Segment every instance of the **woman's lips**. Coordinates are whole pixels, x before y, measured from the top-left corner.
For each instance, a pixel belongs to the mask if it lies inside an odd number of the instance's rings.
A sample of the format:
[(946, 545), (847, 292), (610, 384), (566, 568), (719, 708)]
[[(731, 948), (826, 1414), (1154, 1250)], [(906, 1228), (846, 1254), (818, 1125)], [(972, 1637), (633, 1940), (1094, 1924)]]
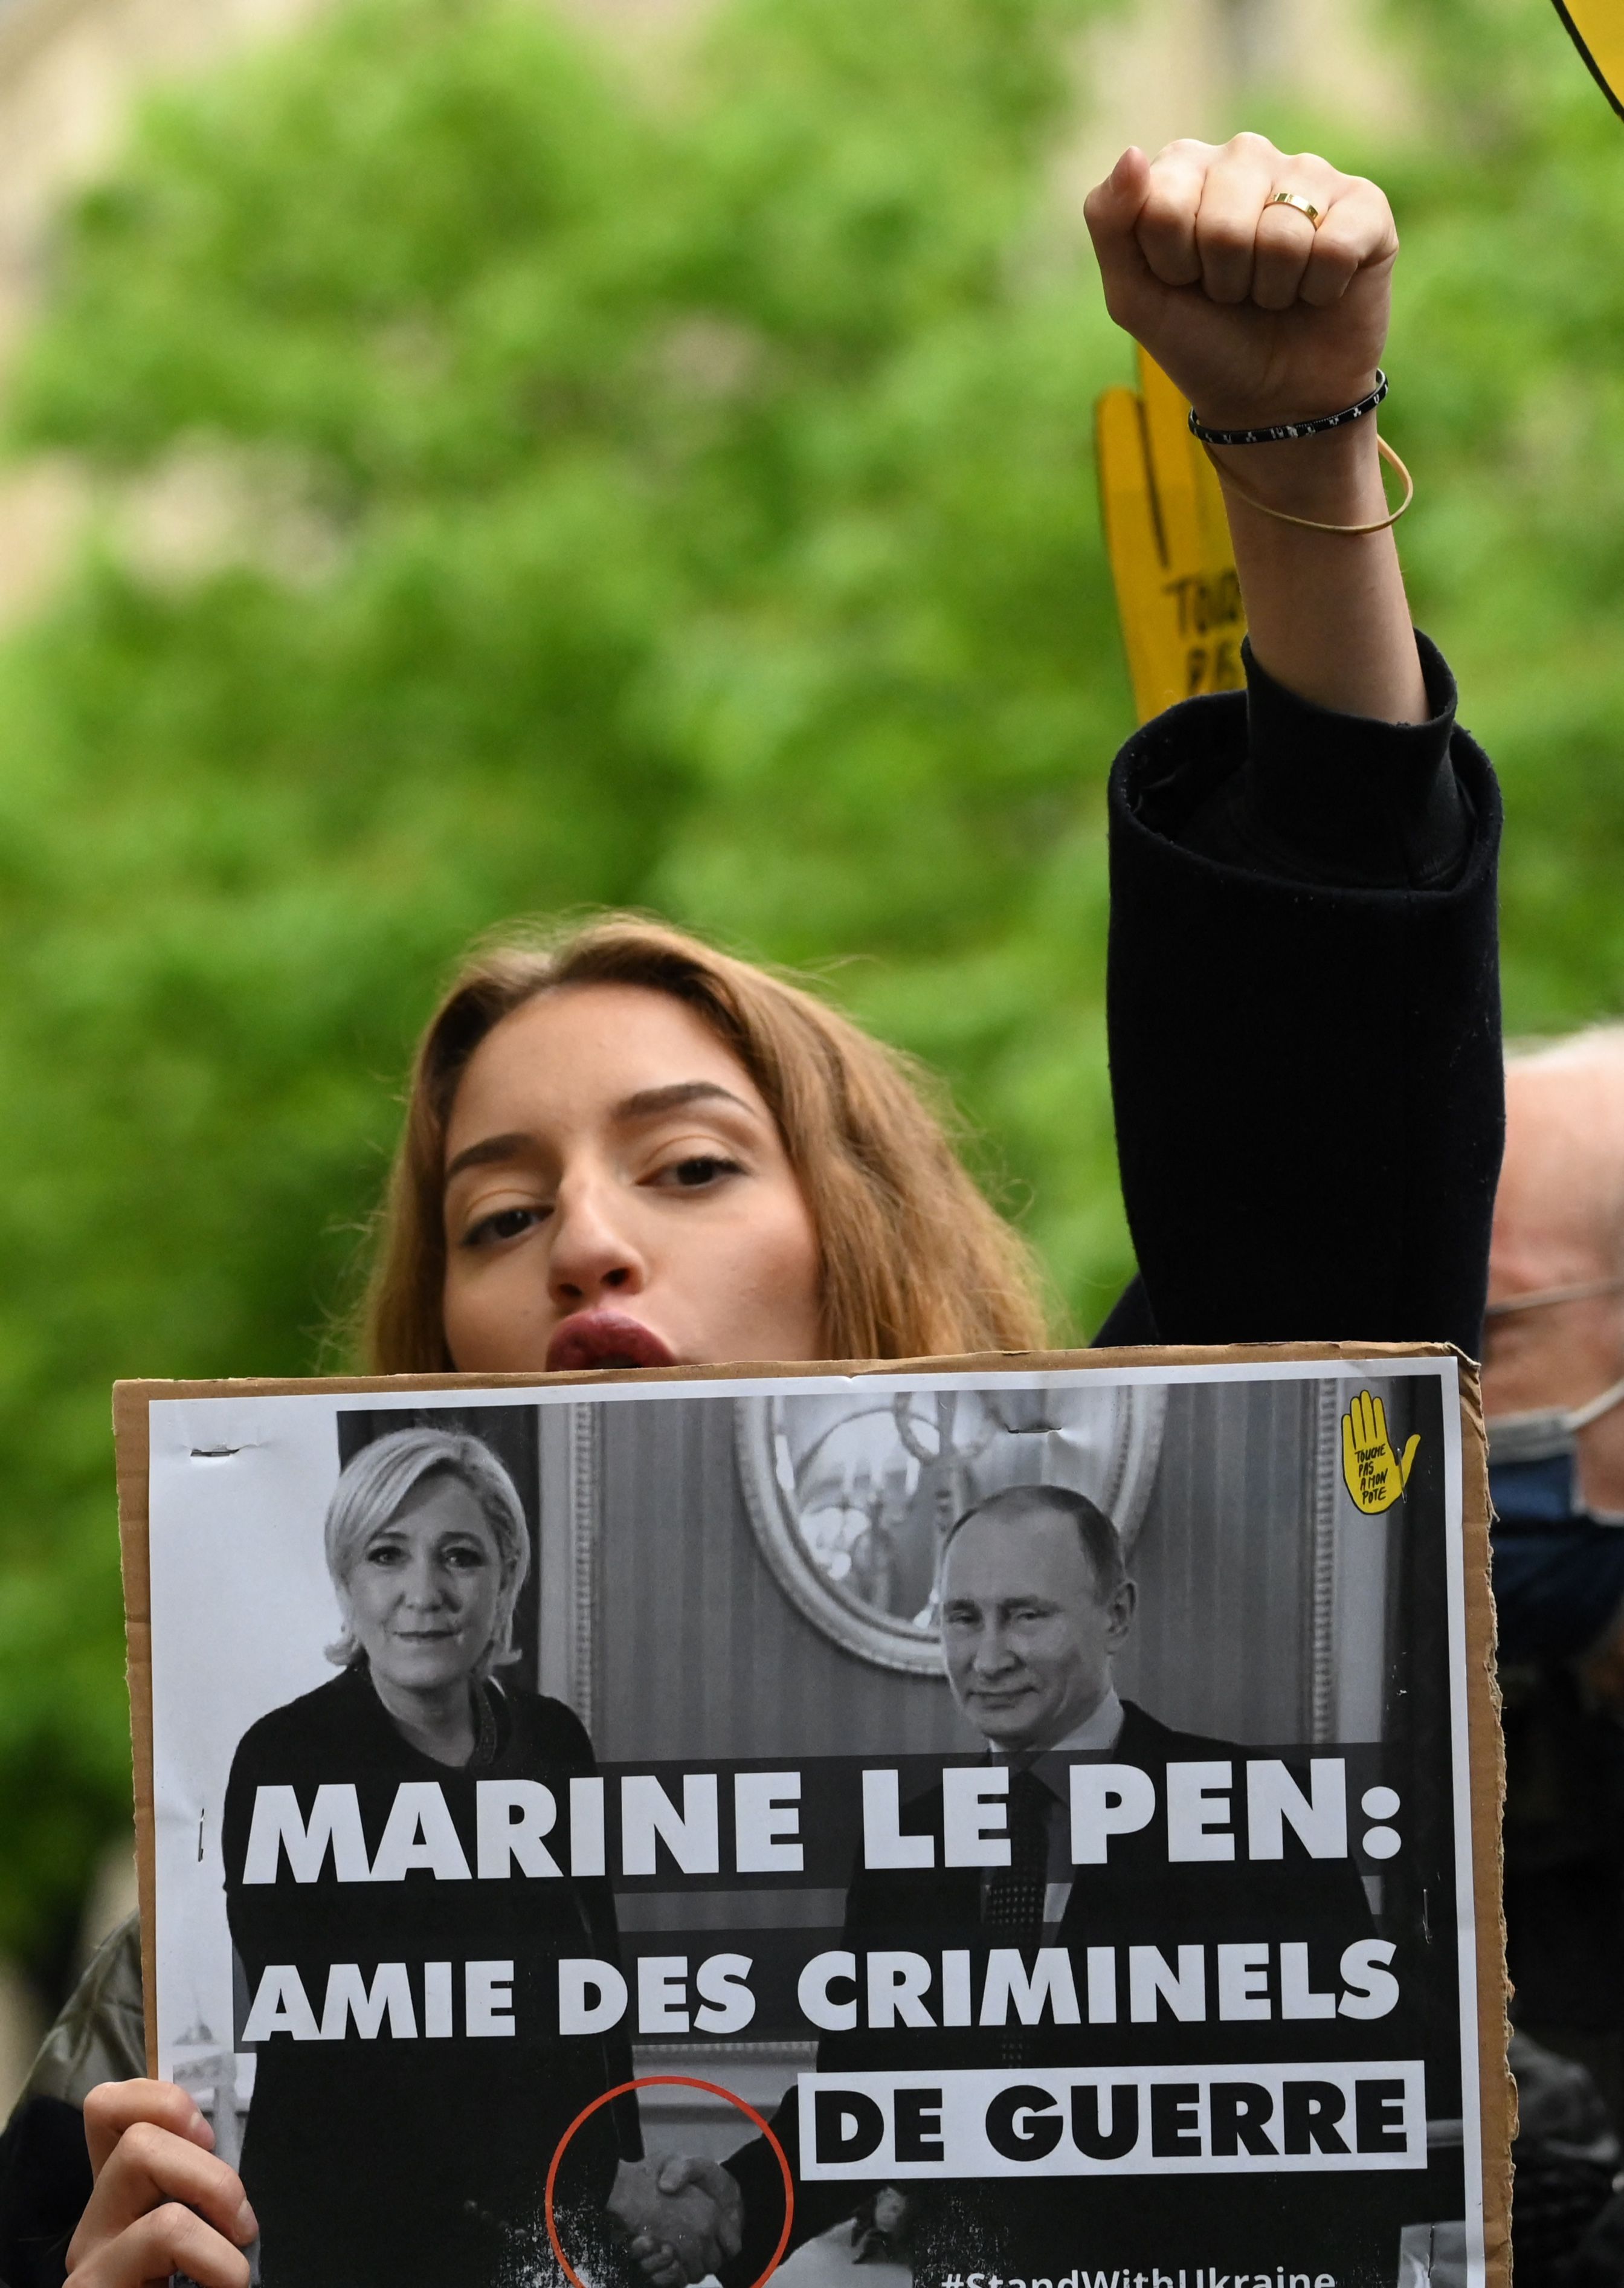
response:
[(669, 1347), (648, 1328), (628, 1315), (610, 1310), (594, 1309), (578, 1313), (562, 1322), (554, 1332), (546, 1353), (546, 1369), (551, 1371), (667, 1367), (677, 1362)]

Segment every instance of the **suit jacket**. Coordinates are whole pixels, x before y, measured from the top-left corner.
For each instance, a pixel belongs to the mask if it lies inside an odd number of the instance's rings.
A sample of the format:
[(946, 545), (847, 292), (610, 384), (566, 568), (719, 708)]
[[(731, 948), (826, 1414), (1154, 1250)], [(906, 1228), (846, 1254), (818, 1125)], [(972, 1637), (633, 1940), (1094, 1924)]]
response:
[[(1112, 2062), (1304, 2061), (1316, 2055), (1413, 2055), (1403, 2012), (1365, 2025), (1347, 2020), (1235, 2023), (1218, 2018), (1212, 1949), (1224, 1942), (1305, 1942), (1313, 1987), (1335, 1991), (1342, 1950), (1374, 1931), (1364, 1889), (1351, 1859), (1312, 1860), (1287, 1830), (1282, 1860), (1168, 1863), (1163, 1776), (1168, 1761), (1229, 1760), (1240, 1789), (1244, 1747), (1176, 1732), (1128, 1701), (1121, 1733), (1107, 1760), (1139, 1767), (1157, 1780), (1158, 1812), (1147, 1828), (1112, 1839), (1105, 1866), (1078, 1866), (1063, 1918), (1044, 1940), (1068, 1950), (1085, 2023), (1022, 2028), (1012, 2012), (1006, 2028), (859, 2030), (826, 2036), (818, 2047), (820, 2073), (1010, 2068), (1007, 2038), (1018, 2037), (1020, 2063), (1040, 2070)], [(1395, 2277), (1400, 2225), (1424, 2213), (1429, 2194), (1411, 2181), (1360, 2174), (1337, 2177), (1209, 2176), (1186, 2182), (1170, 2204), (1166, 2181), (1153, 2177), (1006, 2179), (908, 2185), (917, 2212), (915, 2261), (922, 2280), (973, 2266), (1058, 2280), (1079, 2265), (1157, 2259), (1232, 2268), (1202, 2235), (1245, 2226), (1253, 2271), (1280, 2264), (1347, 2279), (1350, 2254), (1366, 2251), (1372, 2281)], [(933, 1960), (947, 1946), (970, 1949), (974, 1996), (989, 1948), (1011, 1944), (1010, 1935), (985, 1927), (981, 1870), (860, 1871), (848, 1890), (844, 1942), (860, 1956), (865, 1948), (911, 1949)], [(1180, 1944), (1206, 1946), (1208, 2015), (1203, 2022), (1129, 2022), (1125, 1950), (1152, 1944), (1174, 1966)], [(728, 2159), (746, 2199), (746, 2246), (724, 2280), (742, 2288), (763, 2269), (782, 2221), (781, 2175), (766, 2140), (756, 2139)], [(772, 2124), (796, 2176), (793, 2246), (848, 2216), (873, 2185), (801, 2181), (796, 2094), (788, 2092)], [(1087, 2023), (1086, 1948), (1117, 1949), (1117, 2023)], [(941, 1831), (939, 1787), (904, 1809), (905, 1830)]]
[[(229, 1921), (250, 1997), (268, 1963), (296, 1966), (319, 2018), (331, 1963), (355, 1963), (368, 1983), (379, 1961), (450, 1963), (455, 1994), (468, 1960), (511, 1960), (516, 2036), (487, 2039), (377, 2038), (302, 2042), (279, 2033), (259, 2050), (241, 2171), (261, 2225), (265, 2288), (432, 2288), (496, 2278), (515, 2235), (527, 2248), (537, 2232), (547, 2165), (562, 2132), (591, 2099), (631, 2077), (630, 2041), (623, 2036), (558, 2038), (553, 2031), (559, 1954), (616, 1958), (618, 1945), (609, 1884), (565, 1878), (444, 1880), (422, 1869), (388, 1884), (338, 1882), (330, 1852), (316, 1881), (245, 1884), (241, 1879), (257, 1788), (292, 1784), (305, 1815), (320, 1783), (353, 1784), (371, 1852), (402, 1779), (439, 1784), (471, 1868), (476, 1863), (472, 1788), (479, 1778), (538, 1779), (562, 1796), (569, 1776), (594, 1768), (591, 1744), (574, 1714), (558, 1702), (523, 1691), (494, 1692), (497, 1742), (480, 1771), (440, 1766), (407, 1744), (382, 1707), (364, 1668), (353, 1668), (252, 1725), (238, 1746), (228, 1783), (223, 1834)], [(600, 2205), (622, 2151), (637, 2152), (636, 2114), (622, 2107), (602, 2110), (572, 2147), (573, 2189), (580, 2201)]]

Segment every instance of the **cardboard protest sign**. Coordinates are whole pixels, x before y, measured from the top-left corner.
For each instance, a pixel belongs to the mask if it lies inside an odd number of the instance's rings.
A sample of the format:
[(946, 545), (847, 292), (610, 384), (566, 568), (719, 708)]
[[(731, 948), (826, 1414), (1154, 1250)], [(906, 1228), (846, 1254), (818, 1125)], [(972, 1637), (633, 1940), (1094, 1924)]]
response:
[[(990, 1358), (804, 1372), (120, 1386), (117, 1402), (151, 2064), (194, 2089), (256, 2203), (265, 2288), (641, 2281), (639, 2231), (689, 2272), (821, 2287), (858, 2257), (930, 2288), (1301, 2288), (1507, 2277), (1509, 2134), (1485, 1469), (1475, 1384), (1448, 1351), (1325, 1346)], [(689, 2158), (664, 2191), (649, 2158)]]

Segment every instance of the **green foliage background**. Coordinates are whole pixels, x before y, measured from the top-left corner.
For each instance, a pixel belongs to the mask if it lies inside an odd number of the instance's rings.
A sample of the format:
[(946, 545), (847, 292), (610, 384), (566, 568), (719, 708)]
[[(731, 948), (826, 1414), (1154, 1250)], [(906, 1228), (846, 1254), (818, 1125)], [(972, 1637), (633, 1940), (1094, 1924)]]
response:
[[(0, 648), (0, 1084), (6, 1175), (0, 1191), (0, 1944), (45, 1961), (129, 1793), (107, 1394), (114, 1376), (307, 1371), (319, 1363), (392, 1143), (399, 1073), (438, 980), (468, 937), (506, 917), (611, 901), (655, 907), (754, 953), (824, 968), (830, 990), (950, 1076), (999, 1193), (1027, 1217), (1074, 1325), (1086, 1333), (1129, 1265), (1114, 1181), (1103, 1046), (1103, 774), (1131, 718), (1094, 508), (1089, 406), (1126, 368), (1053, 162), (1075, 127), (1074, 37), (1095, 0), (724, 0), (702, 44), (638, 78), (523, 0), (353, 0), (297, 39), (151, 111), (128, 161), (73, 216), (10, 406), (16, 449), (67, 451), (94, 474), (101, 512), (81, 563), (44, 615)], [(1624, 915), (1609, 892), (1624, 840), (1624, 650), (1613, 629), (1624, 566), (1624, 141), (1546, 10), (1529, 0), (1409, 0), (1403, 31), (1426, 86), (1427, 134), (1393, 151), (1261, 102), (1248, 123), (1382, 175), (1406, 230), (1391, 428), (1422, 487), (1406, 538), (1420, 617), (1446, 644), (1509, 782), (1509, 998), (1516, 1023), (1551, 1029), (1619, 1005)], [(156, 551), (153, 504), (191, 481), (215, 504), (211, 545)]]

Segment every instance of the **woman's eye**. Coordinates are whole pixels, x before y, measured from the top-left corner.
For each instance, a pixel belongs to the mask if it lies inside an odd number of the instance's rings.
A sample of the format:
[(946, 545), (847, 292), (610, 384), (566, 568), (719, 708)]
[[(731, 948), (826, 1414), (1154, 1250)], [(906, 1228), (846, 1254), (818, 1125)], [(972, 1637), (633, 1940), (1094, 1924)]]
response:
[(381, 1567), (394, 1567), (401, 1561), (403, 1553), (397, 1545), (384, 1544), (375, 1545), (366, 1553), (367, 1561), (370, 1565)]
[(660, 1180), (684, 1188), (703, 1188), (726, 1176), (744, 1173), (741, 1163), (720, 1155), (694, 1155), (684, 1158), (660, 1172)]
[(465, 1234), (462, 1244), (471, 1248), (515, 1238), (541, 1221), (547, 1212), (531, 1205), (498, 1211), (476, 1221)]
[(442, 1561), (452, 1569), (479, 1569), (483, 1568), (487, 1561), (485, 1552), (473, 1545), (449, 1548), (442, 1553)]

